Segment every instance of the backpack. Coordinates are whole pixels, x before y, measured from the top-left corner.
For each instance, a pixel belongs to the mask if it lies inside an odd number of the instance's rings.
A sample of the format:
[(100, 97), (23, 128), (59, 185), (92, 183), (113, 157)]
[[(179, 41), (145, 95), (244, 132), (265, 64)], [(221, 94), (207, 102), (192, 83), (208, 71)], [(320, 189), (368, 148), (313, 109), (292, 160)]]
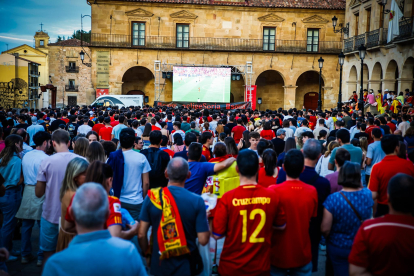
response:
[(149, 173), (149, 177), (152, 178), (157, 178), (163, 175), (164, 173), (164, 171), (162, 169), (162, 160), (160, 157), (160, 153), (163, 151), (159, 149), (156, 151), (155, 151), (151, 148), (149, 148), (147, 149), (148, 153), (146, 156), (151, 168), (151, 170)]

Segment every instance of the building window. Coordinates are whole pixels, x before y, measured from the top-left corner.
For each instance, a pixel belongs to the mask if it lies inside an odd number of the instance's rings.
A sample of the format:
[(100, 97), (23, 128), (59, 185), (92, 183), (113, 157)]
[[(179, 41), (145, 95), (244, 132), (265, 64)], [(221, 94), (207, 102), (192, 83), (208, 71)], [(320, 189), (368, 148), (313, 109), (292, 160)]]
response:
[(307, 32), (307, 52), (318, 52), (319, 48), (319, 29), (308, 29)]
[(176, 47), (179, 48), (188, 48), (189, 46), (189, 25), (187, 24), (177, 24), (176, 27)]
[(44, 46), (44, 40), (40, 40), (40, 46)]
[(274, 51), (275, 49), (275, 36), (276, 28), (274, 27), (264, 27), (263, 30), (263, 50), (266, 51)]
[(356, 14), (355, 17), (354, 33), (355, 37), (356, 36), (360, 33), (358, 31), (359, 23), (359, 14)]
[(75, 80), (71, 79), (69, 81), (69, 87), (70, 89), (74, 89), (75, 87)]
[(75, 69), (76, 67), (76, 62), (69, 62), (69, 69)]
[(382, 28), (384, 28), (384, 13), (383, 15), (384, 6), (380, 4), (379, 3), (380, 9), (380, 23), (379, 27)]
[(132, 25), (132, 45), (135, 46), (145, 46), (145, 22), (133, 22)]
[(366, 32), (369, 32), (370, 31), (371, 17), (371, 10), (370, 8), (366, 10), (366, 17), (367, 15), (366, 22)]

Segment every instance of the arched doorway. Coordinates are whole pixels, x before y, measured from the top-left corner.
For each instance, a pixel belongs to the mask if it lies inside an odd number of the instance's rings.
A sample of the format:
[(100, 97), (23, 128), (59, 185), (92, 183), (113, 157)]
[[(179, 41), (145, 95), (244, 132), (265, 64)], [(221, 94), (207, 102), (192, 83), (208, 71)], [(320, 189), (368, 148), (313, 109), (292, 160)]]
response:
[(272, 70), (268, 70), (263, 72), (258, 76), (256, 80), (255, 85), (257, 85), (256, 95), (256, 99), (258, 98), (262, 98), (262, 103), (260, 107), (261, 110), (272, 109), (270, 110), (275, 110), (280, 107), (284, 108), (284, 79), (282, 75), (278, 71)]
[(348, 92), (346, 96), (341, 100), (348, 100), (353, 94), (353, 93), (355, 90), (358, 94), (357, 83), (357, 70), (355, 66), (352, 66), (351, 70), (350, 71), (347, 83), (348, 87)]
[(378, 91), (378, 90), (382, 90), (381, 81), (383, 77), (383, 73), (381, 65), (378, 61), (374, 66), (371, 74), (370, 83), (370, 88), (374, 90), (375, 94), (375, 96)]
[[(295, 107), (298, 109), (302, 109), (302, 107), (308, 105), (305, 100), (305, 95), (308, 94), (310, 95), (307, 97), (314, 97), (318, 100), (319, 96), (319, 92), (314, 92), (319, 90), (319, 73), (315, 71), (306, 71), (300, 75), (296, 82), (296, 94)], [(324, 101), (324, 95), (323, 91), (324, 83), (323, 76), (321, 82), (322, 90), (321, 88), (322, 96), (321, 94), (322, 104), (322, 108)], [(311, 92), (315, 96), (310, 96)]]
[(304, 95), (304, 103), (305, 109), (309, 109), (316, 110), (318, 106), (318, 92), (309, 92)]
[(414, 59), (413, 57), (409, 57), (405, 62), (403, 66), (402, 71), (401, 78), (403, 82), (401, 88), (402, 92), (403, 91), (406, 89), (410, 89), (410, 91), (414, 91)]
[(398, 84), (397, 79), (399, 78), (399, 74), (398, 65), (396, 61), (395, 60), (391, 60), (388, 65), (385, 74), (385, 78), (388, 84), (388, 89), (397, 93), (399, 92), (398, 89)]
[(140, 95), (149, 96), (149, 101), (151, 104), (154, 100), (154, 75), (150, 70), (145, 67), (140, 66), (136, 66), (127, 70), (124, 74), (122, 81), (123, 82), (122, 87), (122, 95)]

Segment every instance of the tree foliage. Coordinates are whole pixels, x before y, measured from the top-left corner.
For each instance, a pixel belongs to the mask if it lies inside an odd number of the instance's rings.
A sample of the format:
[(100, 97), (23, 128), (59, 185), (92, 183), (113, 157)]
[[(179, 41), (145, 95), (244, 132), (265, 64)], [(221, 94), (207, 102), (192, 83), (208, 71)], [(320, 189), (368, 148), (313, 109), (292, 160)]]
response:
[[(85, 42), (90, 42), (91, 35), (91, 31), (87, 32), (86, 31), (76, 30), (76, 32), (75, 30), (70, 38), (68, 35), (67, 39), (77, 39), (81, 40), (81, 39)], [(63, 40), (66, 40), (65, 36), (58, 36), (56, 42), (59, 42)], [(81, 35), (82, 33), (82, 37)]]

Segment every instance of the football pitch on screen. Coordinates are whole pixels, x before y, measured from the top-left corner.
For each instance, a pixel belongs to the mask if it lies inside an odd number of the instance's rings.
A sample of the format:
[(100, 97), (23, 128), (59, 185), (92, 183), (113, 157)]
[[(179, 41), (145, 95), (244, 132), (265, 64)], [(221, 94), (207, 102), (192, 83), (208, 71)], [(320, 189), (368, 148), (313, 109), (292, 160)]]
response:
[(230, 102), (230, 83), (231, 81), (229, 77), (173, 77), (173, 101), (196, 102)]

